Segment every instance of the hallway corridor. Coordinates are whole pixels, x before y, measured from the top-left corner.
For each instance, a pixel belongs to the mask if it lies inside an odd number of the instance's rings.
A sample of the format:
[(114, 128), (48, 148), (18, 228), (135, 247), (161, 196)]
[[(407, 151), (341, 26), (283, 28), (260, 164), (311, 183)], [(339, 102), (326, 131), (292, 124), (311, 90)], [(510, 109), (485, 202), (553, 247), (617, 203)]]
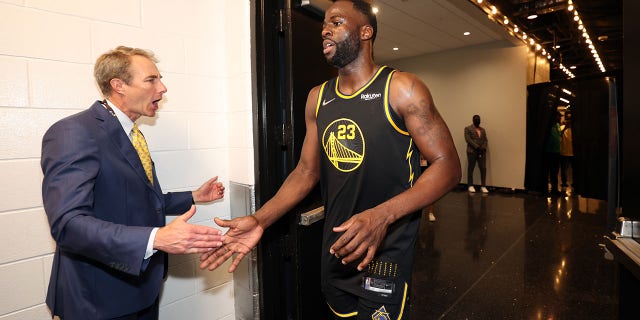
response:
[(452, 191), (435, 204), (436, 221), (430, 223), (425, 210), (417, 245), (411, 301), (411, 319), (473, 319), (617, 319), (618, 305), (615, 262), (604, 258), (603, 237), (606, 231), (606, 201), (573, 197), (549, 198), (521, 193), (507, 194), (496, 192), (485, 195), (479, 193), (471, 194), (466, 191)]

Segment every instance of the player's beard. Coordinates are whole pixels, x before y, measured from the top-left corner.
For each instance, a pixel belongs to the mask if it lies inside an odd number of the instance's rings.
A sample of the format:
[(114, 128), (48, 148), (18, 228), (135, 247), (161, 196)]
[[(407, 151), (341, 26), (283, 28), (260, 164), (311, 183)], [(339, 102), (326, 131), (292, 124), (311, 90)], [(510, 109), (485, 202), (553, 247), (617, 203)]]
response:
[(357, 33), (352, 33), (349, 37), (340, 43), (336, 43), (335, 53), (332, 57), (327, 59), (327, 62), (334, 67), (341, 68), (349, 64), (357, 58), (360, 50), (361, 46)]

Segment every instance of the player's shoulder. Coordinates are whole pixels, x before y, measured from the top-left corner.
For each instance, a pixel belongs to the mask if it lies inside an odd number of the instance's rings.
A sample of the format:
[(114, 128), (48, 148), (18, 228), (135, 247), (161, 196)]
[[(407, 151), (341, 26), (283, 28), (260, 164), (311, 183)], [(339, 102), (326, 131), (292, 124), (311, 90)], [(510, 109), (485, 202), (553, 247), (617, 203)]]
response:
[(423, 80), (413, 73), (397, 70), (393, 74), (390, 85), (394, 87), (401, 90), (410, 88), (414, 88), (417, 86), (427, 87)]

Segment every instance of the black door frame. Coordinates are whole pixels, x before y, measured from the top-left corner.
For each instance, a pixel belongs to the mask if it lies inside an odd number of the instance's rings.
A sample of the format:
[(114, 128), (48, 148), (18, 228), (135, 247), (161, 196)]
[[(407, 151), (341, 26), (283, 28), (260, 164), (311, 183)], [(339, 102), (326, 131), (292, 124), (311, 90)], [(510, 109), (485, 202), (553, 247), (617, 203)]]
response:
[[(254, 16), (253, 39), (255, 46), (252, 71), (256, 94), (254, 106), (255, 175), (256, 179), (255, 202), (256, 208), (260, 207), (274, 195), (286, 177), (296, 165), (304, 136), (304, 117), (299, 114), (304, 111), (304, 103), (300, 105), (301, 95), (305, 101), (308, 88), (300, 88), (300, 78), (293, 84), (294, 64), (299, 62), (303, 50), (297, 49), (298, 59), (294, 62), (293, 50), (292, 13), (300, 18), (299, 0), (254, 0)], [(322, 223), (318, 222), (311, 227), (300, 227), (298, 214), (320, 206), (319, 188), (316, 188), (309, 197), (281, 219), (266, 229), (258, 247), (258, 276), (260, 280), (260, 319), (325, 319), (326, 306), (319, 290), (319, 264)], [(315, 58), (324, 60), (318, 48)]]

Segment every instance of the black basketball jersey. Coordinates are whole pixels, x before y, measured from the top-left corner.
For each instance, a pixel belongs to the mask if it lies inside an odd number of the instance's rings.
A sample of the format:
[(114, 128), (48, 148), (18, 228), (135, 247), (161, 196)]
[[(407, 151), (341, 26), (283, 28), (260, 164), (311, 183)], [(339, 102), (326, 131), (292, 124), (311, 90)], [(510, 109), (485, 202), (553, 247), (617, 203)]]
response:
[(329, 80), (321, 86), (316, 109), (317, 127), (321, 158), (321, 187), (325, 210), (325, 222), (323, 242), (323, 266), (322, 277), (323, 287), (329, 284), (356, 294), (362, 294), (362, 277), (368, 272), (386, 276), (403, 275), (403, 279), (410, 279), (414, 252), (414, 245), (420, 222), (420, 214), (416, 213), (405, 216), (389, 227), (385, 238), (378, 249), (375, 259), (364, 272), (358, 272), (355, 263), (345, 266), (341, 264), (340, 260), (329, 254), (329, 248), (341, 234), (333, 232), (332, 228), (339, 225), (354, 215), (379, 204), (412, 187), (421, 172), (419, 159), (420, 155), (403, 122), (389, 104), (389, 85), (395, 70), (382, 66), (368, 83), (351, 95), (342, 94), (339, 90), (339, 77)]

